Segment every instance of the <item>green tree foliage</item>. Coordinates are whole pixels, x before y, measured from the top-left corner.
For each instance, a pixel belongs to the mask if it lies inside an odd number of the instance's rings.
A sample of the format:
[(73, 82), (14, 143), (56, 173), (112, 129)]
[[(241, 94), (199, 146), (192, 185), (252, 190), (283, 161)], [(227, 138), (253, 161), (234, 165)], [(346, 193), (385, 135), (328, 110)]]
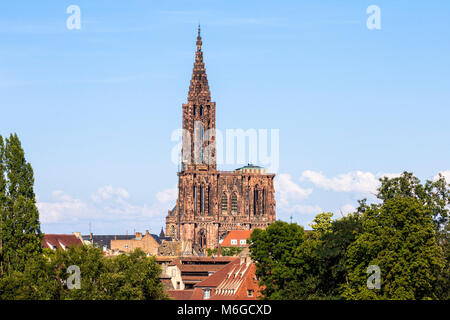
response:
[[(29, 259), (23, 272), (13, 270), (10, 275), (0, 279), (0, 299), (9, 300), (15, 299), (24, 300), (28, 299), (37, 300), (56, 299), (75, 300), (144, 300), (167, 299), (163, 286), (159, 279), (161, 269), (153, 257), (148, 258), (143, 251), (138, 249), (129, 254), (112, 257), (104, 257), (101, 249), (90, 246), (76, 246), (64, 250), (60, 249), (54, 252), (45, 248), (43, 254), (34, 256)], [(71, 275), (67, 270), (73, 264), (80, 268), (81, 289), (69, 289), (66, 283)]]
[[(224, 256), (237, 256), (243, 251), (243, 247), (222, 247), (221, 250), (221, 255)], [(216, 248), (212, 249), (208, 248), (206, 250), (208, 256), (217, 255), (218, 251), (218, 249)]]
[[(427, 181), (424, 185), (410, 173), (406, 172), (396, 178), (383, 178), (377, 196), (382, 202), (368, 205), (366, 199), (360, 200), (356, 212), (332, 221), (332, 213), (322, 213), (316, 216), (311, 226), (314, 230), (305, 233), (302, 228), (294, 224), (279, 222), (272, 224), (265, 230), (255, 230), (252, 235), (250, 249), (252, 258), (256, 263), (258, 276), (263, 287), (263, 298), (270, 299), (450, 299), (450, 228), (448, 223), (449, 209), (449, 186), (441, 175), (436, 181)], [(368, 289), (367, 284), (368, 277), (367, 268), (371, 265), (378, 265), (381, 270), (381, 289)]]
[(450, 210), (449, 208), (450, 202), (450, 189), (448, 188), (448, 184), (440, 173), (439, 177), (436, 181), (428, 180), (423, 184), (421, 184), (420, 180), (411, 173), (404, 171), (400, 177), (392, 178), (385, 177), (381, 179), (381, 186), (378, 190), (377, 197), (382, 200), (385, 201), (401, 196), (413, 198), (418, 200), (430, 210), (435, 226), (436, 231), (441, 231), (445, 226), (448, 223)]
[[(349, 273), (349, 283), (343, 286), (343, 296), (352, 299), (428, 299), (437, 298), (434, 288), (438, 283), (438, 276), (442, 269), (444, 262), (441, 248), (437, 244), (430, 211), (418, 200), (408, 196), (398, 196), (385, 201), (382, 205), (374, 205), (364, 213), (363, 222), (363, 231), (348, 248), (347, 263), (347, 269)], [(381, 270), (381, 290), (367, 288), (367, 269), (371, 265), (378, 265)]]
[(318, 255), (320, 258), (318, 262), (319, 268), (319, 274), (318, 276), (320, 280), (319, 289), (323, 298), (332, 299), (340, 299), (340, 287), (349, 282), (346, 266), (347, 253), (349, 245), (353, 243), (362, 230), (362, 222), (359, 213), (352, 213), (339, 219), (332, 221), (330, 229), (321, 235), (321, 245), (318, 249)]
[(0, 251), (1, 273), (14, 271), (24, 271), (27, 259), (34, 255), (41, 252), (41, 241), (42, 235), (40, 230), (39, 215), (36, 205), (34, 190), (34, 183), (33, 170), (30, 164), (26, 161), (24, 152), (19, 139), (16, 134), (12, 134), (4, 141), (0, 136), (0, 212), (1, 216), (0, 221)]
[(308, 277), (310, 265), (305, 257), (302, 253), (312, 249), (308, 247), (303, 247), (305, 240), (304, 228), (296, 224), (290, 224), (280, 221), (276, 221), (268, 226), (265, 230), (255, 229), (252, 233), (250, 239), (250, 247), (251, 257), (256, 263), (256, 276), (260, 279), (260, 283), (263, 287), (262, 292), (264, 298), (269, 299), (302, 299), (306, 297), (304, 291), (308, 291), (309, 286), (305, 288), (304, 283), (313, 282)]
[(63, 299), (110, 300), (150, 300), (166, 298), (163, 286), (159, 279), (161, 269), (154, 257), (147, 257), (143, 251), (138, 249), (127, 255), (123, 254), (116, 257), (103, 257), (102, 250), (88, 246), (77, 246), (65, 251), (58, 251), (56, 257), (56, 262), (59, 267), (59, 275), (61, 278), (68, 277), (64, 273), (70, 265), (76, 265), (80, 267), (81, 275), (81, 289), (74, 289), (64, 291)]

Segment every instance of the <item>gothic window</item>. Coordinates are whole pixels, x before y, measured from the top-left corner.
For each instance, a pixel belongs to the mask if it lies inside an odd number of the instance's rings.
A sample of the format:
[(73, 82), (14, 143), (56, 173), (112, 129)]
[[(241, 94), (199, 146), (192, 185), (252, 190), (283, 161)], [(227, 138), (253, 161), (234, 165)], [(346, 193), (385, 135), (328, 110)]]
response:
[(171, 233), (174, 237), (175, 235), (175, 226), (171, 226)]
[(257, 215), (258, 213), (258, 207), (259, 193), (257, 189), (254, 190), (253, 205), (254, 215)]
[(237, 197), (236, 193), (234, 193), (232, 194), (231, 203), (231, 210), (233, 215), (236, 215), (238, 210), (238, 206)]
[(200, 106), (200, 108), (199, 113), (201, 117), (203, 114), (203, 106)]
[(196, 107), (194, 104), (193, 110), (193, 114), (195, 117), (196, 113)]
[(203, 163), (204, 163), (204, 128), (202, 124), (200, 131), (200, 162)]
[(205, 209), (204, 205), (205, 199), (204, 188), (205, 187), (201, 186), (200, 191), (200, 212), (203, 213), (204, 213), (204, 207)]
[(196, 186), (193, 186), (193, 194), (194, 210), (194, 214), (196, 214), (197, 210), (197, 190)]
[(263, 216), (265, 214), (266, 206), (266, 189), (263, 189), (262, 192), (262, 212)]
[(209, 185), (207, 193), (208, 213), (208, 215), (212, 215), (212, 211), (211, 194), (211, 188)]
[(249, 186), (248, 191), (248, 213), (250, 216), (251, 212), (251, 190)]
[(228, 198), (225, 192), (224, 192), (222, 196), (221, 207), (222, 214), (227, 214), (228, 208)]

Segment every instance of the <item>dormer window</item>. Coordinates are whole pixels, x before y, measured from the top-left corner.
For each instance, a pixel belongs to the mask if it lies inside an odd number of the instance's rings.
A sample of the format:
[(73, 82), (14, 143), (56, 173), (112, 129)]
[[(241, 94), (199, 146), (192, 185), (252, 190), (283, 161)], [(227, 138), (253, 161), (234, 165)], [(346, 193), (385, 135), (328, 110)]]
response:
[(204, 291), (204, 295), (203, 298), (206, 299), (210, 299), (210, 295), (211, 291), (210, 289), (205, 289)]

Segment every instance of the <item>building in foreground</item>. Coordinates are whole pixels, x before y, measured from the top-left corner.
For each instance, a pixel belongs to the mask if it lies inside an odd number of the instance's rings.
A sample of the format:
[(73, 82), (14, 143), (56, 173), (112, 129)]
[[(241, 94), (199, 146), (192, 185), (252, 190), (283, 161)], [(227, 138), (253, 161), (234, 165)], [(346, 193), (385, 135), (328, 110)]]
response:
[(44, 234), (43, 238), (41, 242), (42, 243), (42, 247), (47, 248), (54, 250), (61, 249), (66, 250), (68, 247), (73, 246), (82, 245), (83, 243), (82, 242), (76, 235), (72, 234)]
[(204, 252), (206, 248), (214, 249), (230, 230), (251, 230), (255, 228), (265, 228), (276, 219), (274, 189), (273, 181), (276, 174), (267, 173), (265, 169), (257, 166), (250, 165), (231, 171), (218, 171), (216, 167), (216, 139), (215, 135), (216, 123), (216, 103), (212, 101), (202, 51), (202, 40), (199, 26), (197, 41), (197, 48), (187, 101), (182, 107), (182, 128), (184, 129), (182, 146), (181, 165), (178, 175), (178, 197), (175, 208), (169, 211), (166, 220), (166, 235), (173, 237), (182, 242), (184, 252), (188, 254), (193, 251)]
[(210, 275), (190, 288), (179, 290), (169, 290), (168, 292), (171, 297), (176, 300), (259, 300), (261, 288), (258, 284), (255, 273), (256, 267), (248, 256), (238, 258), (234, 257), (232, 260)]

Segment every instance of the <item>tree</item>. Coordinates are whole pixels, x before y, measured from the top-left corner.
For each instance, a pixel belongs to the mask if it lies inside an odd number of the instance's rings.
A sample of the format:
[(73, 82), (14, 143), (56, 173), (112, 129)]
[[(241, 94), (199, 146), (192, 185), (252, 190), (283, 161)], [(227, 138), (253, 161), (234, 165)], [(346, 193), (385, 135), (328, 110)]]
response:
[(40, 228), (39, 217), (39, 213), (37, 209), (34, 191), (34, 183), (33, 170), (30, 164), (26, 160), (20, 141), (16, 134), (11, 134), (3, 144), (3, 139), (0, 140), (1, 157), (0, 176), (0, 192), (1, 230), (0, 228), (2, 273), (14, 270), (19, 271), (23, 271), (25, 267), (27, 259), (32, 256), (41, 252), (41, 244), (42, 234)]
[(341, 218), (331, 222), (329, 230), (321, 235), (322, 244), (319, 248), (319, 278), (320, 280), (319, 289), (324, 298), (333, 299), (341, 299), (340, 292), (340, 287), (349, 282), (348, 276), (348, 272), (346, 268), (346, 263), (348, 248), (355, 240), (362, 230), (362, 224), (360, 215), (357, 211), (356, 213), (351, 213)]
[(450, 192), (449, 185), (440, 173), (439, 177), (436, 181), (428, 180), (423, 184), (421, 184), (420, 180), (411, 173), (404, 171), (400, 177), (391, 178), (385, 177), (380, 179), (381, 185), (378, 190), (377, 197), (382, 200), (386, 201), (394, 198), (400, 196), (410, 197), (418, 200), (424, 205), (431, 210), (431, 212), (436, 231), (440, 232), (448, 222), (450, 210), (449, 208), (450, 202)]
[(57, 278), (55, 266), (48, 255), (40, 254), (29, 258), (23, 272), (12, 270), (9, 275), (0, 278), (0, 300), (52, 300), (59, 299), (62, 291), (63, 291), (62, 282)]
[(137, 249), (133, 253), (120, 255), (116, 257), (104, 257), (101, 248), (95, 248), (91, 246), (76, 246), (67, 249), (57, 251), (55, 258), (55, 265), (58, 278), (64, 280), (68, 278), (67, 270), (69, 266), (74, 265), (79, 266), (80, 272), (81, 288), (69, 290), (65, 288), (60, 299), (95, 300), (144, 300), (167, 299), (163, 286), (159, 279), (161, 269), (154, 257), (147, 257), (143, 250)]
[(3, 229), (4, 227), (3, 222), (6, 217), (6, 181), (5, 177), (4, 158), (4, 154), (5, 154), (3, 137), (0, 134), (0, 278), (3, 274), (4, 257), (3, 250)]
[(290, 224), (280, 221), (276, 221), (268, 226), (265, 230), (255, 229), (250, 236), (250, 247), (251, 257), (256, 264), (256, 275), (262, 288), (262, 294), (264, 299), (301, 299), (305, 296), (299, 296), (297, 289), (303, 288), (299, 283), (305, 280), (306, 274), (305, 263), (304, 259), (296, 255), (297, 248), (300, 248), (305, 240), (304, 228), (296, 224)]
[[(431, 210), (419, 200), (413, 197), (404, 195), (387, 198), (382, 205), (373, 205), (365, 210), (362, 219), (362, 232), (348, 248), (347, 259), (346, 263), (349, 280), (343, 287), (343, 296), (348, 299), (433, 299), (437, 298), (434, 287), (439, 283), (438, 278), (444, 264), (442, 251), (437, 243), (432, 218)], [(379, 267), (381, 271), (381, 289), (368, 289), (367, 284), (367, 269), (371, 264)]]

